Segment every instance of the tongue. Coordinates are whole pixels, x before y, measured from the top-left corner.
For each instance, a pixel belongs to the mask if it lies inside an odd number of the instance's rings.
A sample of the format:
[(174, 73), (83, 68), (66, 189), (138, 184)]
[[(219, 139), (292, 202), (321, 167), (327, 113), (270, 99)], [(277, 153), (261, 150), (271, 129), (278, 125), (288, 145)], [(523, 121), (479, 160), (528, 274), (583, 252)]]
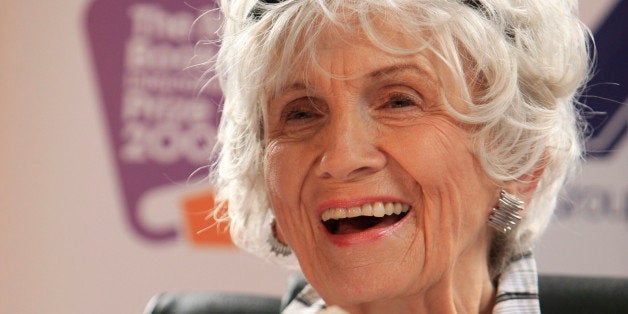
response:
[(389, 216), (385, 216), (381, 218), (371, 217), (360, 217), (343, 219), (339, 220), (338, 228), (334, 234), (348, 234), (361, 232), (374, 227), (380, 228), (384, 228), (393, 225), (397, 220), (394, 214)]

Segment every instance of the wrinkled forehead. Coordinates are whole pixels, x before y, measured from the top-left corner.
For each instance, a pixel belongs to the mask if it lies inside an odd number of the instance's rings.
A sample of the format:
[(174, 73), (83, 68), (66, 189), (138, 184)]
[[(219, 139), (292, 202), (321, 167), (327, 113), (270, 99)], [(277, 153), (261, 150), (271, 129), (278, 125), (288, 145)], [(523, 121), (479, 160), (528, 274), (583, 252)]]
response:
[[(269, 61), (269, 70), (265, 79), (263, 91), (267, 100), (282, 93), (286, 88), (290, 88), (294, 82), (299, 82), (307, 88), (308, 78), (314, 75), (327, 75), (334, 79), (351, 79), (353, 78), (340, 75), (333, 70), (329, 71), (325, 64), (333, 62), (330, 58), (337, 57), (339, 52), (345, 52), (345, 58), (352, 59), (351, 52), (360, 47), (367, 47), (380, 50), (392, 58), (409, 58), (421, 54), (433, 54), (434, 50), (429, 30), (416, 30), (400, 29), (385, 21), (382, 16), (376, 15), (366, 23), (357, 19), (349, 20), (342, 22), (326, 20), (324, 16), (319, 17), (312, 23), (313, 27), (294, 29), (284, 29), (281, 42), (296, 42), (296, 46), (278, 48)], [(363, 60), (350, 60), (356, 62), (368, 62), (366, 56), (356, 56)]]

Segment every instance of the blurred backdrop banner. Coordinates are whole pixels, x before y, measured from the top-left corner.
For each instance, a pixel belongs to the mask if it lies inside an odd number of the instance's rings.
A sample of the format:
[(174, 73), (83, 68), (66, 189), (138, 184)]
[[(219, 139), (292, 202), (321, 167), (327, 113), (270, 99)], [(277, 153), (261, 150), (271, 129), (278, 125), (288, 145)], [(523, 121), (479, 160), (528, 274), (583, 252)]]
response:
[[(210, 44), (218, 39), (216, 33), (220, 25), (220, 16), (210, 1), (117, 1), (97, 0), (92, 3), (87, 14), (87, 28), (102, 100), (101, 104), (106, 117), (109, 139), (125, 204), (125, 217), (134, 235), (146, 241), (159, 242), (174, 240), (185, 231), (189, 239), (198, 244), (229, 244), (228, 234), (203, 229), (213, 222), (204, 218), (214, 204), (207, 182), (197, 183), (206, 176), (210, 153), (215, 141), (216, 128), (219, 120), (218, 106), (222, 95), (216, 83), (202, 85), (200, 78), (209, 66), (205, 63), (215, 55), (217, 46)], [(184, 227), (173, 218), (174, 212), (180, 213)], [(200, 41), (207, 44), (194, 44)]]
[[(595, 49), (597, 56), (594, 74), (580, 100), (589, 108), (584, 111), (584, 115), (590, 127), (586, 144), (587, 154), (583, 176), (568, 188), (568, 196), (559, 205), (556, 214), (559, 219), (581, 219), (593, 223), (606, 222), (614, 224), (618, 222), (628, 227), (628, 200), (626, 156), (625, 137), (628, 118), (628, 62), (626, 58), (628, 54), (628, 1), (621, 0), (594, 26)], [(592, 170), (601, 165), (616, 172), (608, 175), (603, 171)]]

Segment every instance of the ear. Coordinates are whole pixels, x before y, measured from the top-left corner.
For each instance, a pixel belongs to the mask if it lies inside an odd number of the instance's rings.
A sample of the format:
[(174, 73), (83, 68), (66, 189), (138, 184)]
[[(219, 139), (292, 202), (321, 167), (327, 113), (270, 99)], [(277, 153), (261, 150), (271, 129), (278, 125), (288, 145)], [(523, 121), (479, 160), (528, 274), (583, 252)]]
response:
[(544, 172), (546, 166), (546, 162), (543, 158), (531, 172), (524, 175), (518, 179), (510, 181), (505, 183), (505, 188), (508, 192), (517, 196), (524, 201), (525, 204), (528, 204), (537, 187), (541, 177)]

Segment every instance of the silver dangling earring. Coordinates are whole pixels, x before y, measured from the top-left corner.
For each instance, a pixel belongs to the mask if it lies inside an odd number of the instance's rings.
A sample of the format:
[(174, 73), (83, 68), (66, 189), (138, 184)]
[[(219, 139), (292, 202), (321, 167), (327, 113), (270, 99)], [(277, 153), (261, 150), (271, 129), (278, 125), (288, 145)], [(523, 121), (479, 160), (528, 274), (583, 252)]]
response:
[(288, 246), (283, 243), (279, 241), (276, 235), (276, 222), (273, 217), (271, 224), (271, 231), (267, 240), (267, 242), (270, 246), (271, 252), (278, 256), (282, 256), (286, 257), (292, 254), (292, 250)]
[(518, 224), (522, 217), (519, 212), (524, 210), (523, 201), (516, 196), (502, 190), (500, 193), (498, 208), (493, 208), (487, 223), (496, 230), (504, 234), (509, 234), (516, 225)]

